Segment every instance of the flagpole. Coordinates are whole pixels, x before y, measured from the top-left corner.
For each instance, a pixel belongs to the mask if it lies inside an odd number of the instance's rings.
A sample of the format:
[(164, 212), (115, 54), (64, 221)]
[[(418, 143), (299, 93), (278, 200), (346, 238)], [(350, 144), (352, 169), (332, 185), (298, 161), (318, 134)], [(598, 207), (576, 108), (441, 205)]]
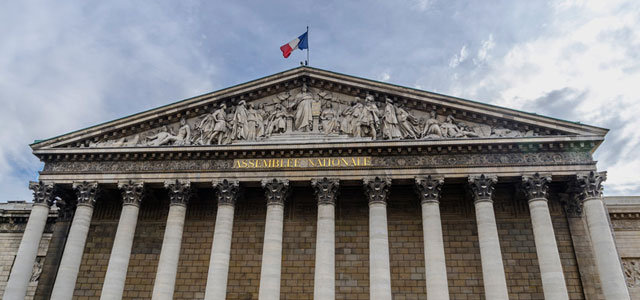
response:
[(307, 67), (309, 64), (309, 26), (307, 26), (307, 59), (306, 63), (307, 61)]

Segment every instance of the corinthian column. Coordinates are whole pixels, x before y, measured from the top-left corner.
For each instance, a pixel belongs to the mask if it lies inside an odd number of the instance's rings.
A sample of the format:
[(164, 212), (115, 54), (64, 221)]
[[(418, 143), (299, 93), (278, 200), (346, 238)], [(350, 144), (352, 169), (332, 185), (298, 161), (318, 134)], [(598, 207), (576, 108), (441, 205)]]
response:
[(170, 206), (166, 224), (165, 232), (161, 249), (155, 281), (151, 299), (158, 300), (166, 300), (173, 299), (180, 252), (184, 225), (188, 201), (191, 196), (191, 189), (189, 181), (182, 181), (176, 180), (174, 181), (166, 181), (164, 185), (169, 190)]
[(385, 178), (376, 177), (363, 179), (365, 193), (368, 199), (369, 205), (369, 253), (370, 267), (369, 271), (370, 279), (370, 299), (375, 300), (392, 300), (390, 273), (389, 247), (387, 223), (387, 217), (386, 204), (387, 198), (391, 184), (391, 178)]
[(98, 185), (98, 182), (74, 182), (73, 187), (77, 195), (77, 205), (69, 232), (51, 296), (51, 299), (72, 299), (81, 262), (93, 212)]
[(265, 190), (265, 195), (267, 202), (267, 206), (265, 230), (262, 257), (261, 273), (259, 291), (259, 300), (276, 300), (280, 299), (281, 262), (282, 258), (283, 223), (284, 203), (289, 191), (289, 181), (285, 179), (262, 180), (262, 186)]
[(131, 253), (140, 205), (144, 192), (144, 182), (119, 182), (118, 187), (121, 191), (122, 195), (123, 205), (107, 269), (100, 299), (111, 299), (116, 300), (121, 299), (123, 294), (128, 266)]
[(326, 178), (320, 179), (313, 179), (311, 183), (315, 193), (318, 205), (317, 235), (316, 240), (315, 274), (314, 279), (314, 300), (331, 300), (335, 299), (335, 205), (339, 189), (339, 181), (336, 177), (332, 179)]
[(529, 176), (523, 176), (523, 188), (528, 200), (535, 242), (545, 299), (569, 299), (563, 271), (549, 209), (547, 198), (548, 182), (551, 181), (551, 176), (541, 176), (537, 172), (533, 175)]
[(618, 253), (614, 241), (610, 226), (609, 220), (602, 199), (602, 183), (606, 178), (606, 172), (591, 172), (587, 174), (581, 174), (577, 177), (578, 195), (579, 199), (583, 201), (583, 207), (592, 244), (597, 267), (602, 286), (603, 293), (606, 299), (614, 299), (619, 300), (630, 299)]
[(423, 227), (426, 282), (426, 289), (429, 299), (448, 300), (449, 296), (444, 247), (442, 229), (439, 206), (440, 193), (441, 187), (444, 182), (444, 177), (434, 178), (430, 176), (424, 178), (416, 178), (416, 189), (420, 197), (422, 209), (422, 219)]
[(224, 300), (226, 297), (226, 291), (231, 247), (232, 233), (234, 217), (234, 208), (239, 191), (239, 181), (230, 181), (225, 179), (218, 182), (213, 182), (213, 186), (216, 191), (218, 206), (216, 219), (215, 223), (211, 254), (205, 294), (205, 300)]
[(34, 203), (28, 221), (15, 258), (13, 267), (10, 274), (2, 299), (9, 300), (21, 300), (25, 299), (28, 287), (40, 242), (46, 223), (48, 216), (49, 208), (53, 203), (53, 196), (54, 186), (52, 183), (34, 182), (29, 182), (29, 188), (33, 191)]
[(499, 240), (493, 204), (492, 196), (494, 189), (494, 185), (497, 181), (497, 176), (485, 176), (484, 174), (479, 176), (469, 176), (469, 184), (473, 195), (478, 229), (478, 237), (480, 249), (483, 278), (486, 299), (499, 300), (508, 300), (508, 293)]

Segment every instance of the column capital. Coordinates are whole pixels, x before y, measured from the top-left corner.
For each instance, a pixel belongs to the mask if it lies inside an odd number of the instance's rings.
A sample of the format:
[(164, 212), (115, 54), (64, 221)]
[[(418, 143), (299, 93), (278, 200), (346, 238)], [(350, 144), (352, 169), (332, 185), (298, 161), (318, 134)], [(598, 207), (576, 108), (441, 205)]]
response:
[(55, 184), (48, 182), (36, 181), (29, 181), (29, 187), (33, 192), (33, 200), (34, 204), (51, 206), (54, 201), (54, 197), (53, 193), (55, 189)]
[(318, 204), (335, 204), (339, 191), (339, 178), (329, 178), (325, 177), (323, 178), (315, 178), (311, 180), (311, 184), (314, 190)]
[(229, 205), (234, 206), (240, 192), (239, 180), (232, 180), (224, 179), (222, 180), (213, 180), (212, 184), (216, 193), (218, 205)]
[(118, 182), (118, 189), (120, 189), (122, 194), (123, 205), (132, 205), (139, 206), (145, 193), (144, 182), (139, 181), (135, 182), (130, 180), (128, 181), (122, 181)]
[(529, 201), (536, 199), (542, 199), (547, 200), (548, 184), (552, 179), (551, 175), (541, 175), (537, 173), (530, 175), (522, 175), (522, 183), (521, 187)]
[(415, 177), (415, 189), (419, 196), (422, 204), (432, 202), (438, 203), (440, 199), (441, 192), (441, 188), (444, 182), (444, 177), (440, 176), (433, 176), (429, 175), (426, 177)]
[(470, 175), (468, 178), (469, 185), (475, 202), (488, 201), (492, 201), (492, 197), (495, 183), (497, 183), (497, 175), (488, 175), (482, 174), (480, 175)]
[(283, 179), (273, 178), (271, 179), (263, 179), (261, 183), (262, 186), (265, 190), (265, 196), (267, 201), (267, 205), (277, 204), (278, 205), (284, 205), (285, 200), (288, 195), (290, 190), (289, 181), (288, 179)]
[(392, 182), (391, 178), (387, 177), (382, 178), (380, 177), (372, 177), (363, 179), (364, 189), (366, 195), (368, 199), (369, 204), (377, 203), (381, 203), (386, 204), (389, 191)]
[(94, 181), (92, 182), (82, 181), (84, 182), (73, 182), (72, 188), (76, 191), (77, 199), (77, 205), (88, 205), (93, 206), (96, 200), (96, 196), (98, 192), (98, 183)]
[(577, 174), (576, 178), (576, 182), (575, 186), (577, 190), (577, 194), (580, 201), (584, 201), (590, 199), (597, 198), (601, 198), (603, 189), (602, 184), (606, 179), (606, 172), (596, 172), (592, 171), (588, 173), (581, 173)]
[(169, 190), (170, 205), (181, 205), (186, 206), (192, 195), (191, 184), (190, 186), (190, 181), (186, 180), (179, 180), (168, 180), (164, 182), (165, 188)]

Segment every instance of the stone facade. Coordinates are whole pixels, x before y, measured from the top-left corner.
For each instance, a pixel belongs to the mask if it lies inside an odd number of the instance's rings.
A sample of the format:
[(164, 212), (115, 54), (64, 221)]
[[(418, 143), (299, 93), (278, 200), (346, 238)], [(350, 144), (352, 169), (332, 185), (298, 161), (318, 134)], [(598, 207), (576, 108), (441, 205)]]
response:
[[(406, 186), (392, 189), (389, 207), (389, 233), (393, 299), (426, 299), (421, 225), (418, 198)], [(368, 299), (368, 244), (366, 202), (360, 189), (350, 187), (342, 191), (338, 201), (336, 225), (336, 299)], [(508, 189), (499, 187), (496, 192), (500, 208), (497, 219), (510, 299), (543, 299), (534, 241), (528, 214), (521, 204), (510, 198)], [(483, 292), (477, 233), (472, 212), (464, 213), (456, 203), (463, 201), (465, 195), (446, 185), (443, 200), (443, 227), (449, 286), (451, 299), (478, 299)], [(315, 238), (315, 203), (308, 188), (295, 188), (286, 210), (284, 236), (281, 299), (312, 299)], [(237, 205), (227, 299), (257, 299), (265, 208), (249, 200), (262, 194), (260, 189), (249, 189)], [(175, 299), (203, 299), (214, 227), (216, 207), (212, 202), (213, 190), (206, 190), (189, 208), (180, 260)], [(124, 299), (139, 299), (150, 298), (164, 227), (162, 220), (166, 217), (167, 209), (158, 209), (167, 198), (144, 203), (136, 233), (134, 247), (127, 275)], [(99, 299), (103, 280), (118, 219), (119, 205), (98, 205), (96, 214), (93, 219), (73, 299)], [(640, 274), (638, 276), (640, 223), (640, 197), (609, 197), (605, 199), (609, 210), (628, 285), (634, 298), (640, 298)], [(570, 299), (599, 299), (586, 296), (579, 269), (567, 219), (562, 209), (557, 204), (552, 216)], [(1, 241), (3, 248), (0, 288), (5, 285), (31, 205), (27, 203), (9, 203), (2, 205)], [(55, 226), (64, 226), (64, 222), (56, 222), (57, 214), (52, 212), (51, 223), (42, 239), (38, 255), (39, 264), (44, 264), (44, 258), (51, 254), (49, 243)], [(27, 299), (34, 299), (39, 277), (30, 286)], [(38, 299), (47, 299), (46, 295), (38, 295)]]
[[(7, 203), (0, 203), (0, 250), (0, 290), (0, 295), (4, 292), (14, 261), (26, 224), (26, 220), (28, 219), (32, 204), (21, 201), (14, 201)], [(49, 216), (49, 224), (46, 228), (38, 247), (36, 261), (34, 264), (25, 299), (34, 299), (38, 283), (42, 281), (45, 266), (53, 230), (57, 216), (57, 211), (53, 210)], [(53, 261), (53, 258), (48, 259)]]
[[(602, 184), (607, 174), (597, 170), (592, 155), (608, 130), (306, 67), (299, 68), (33, 144), (34, 152), (45, 164), (37, 182), (31, 182), (34, 204), (17, 249), (7, 281), (3, 299), (17, 300), (33, 293), (28, 275), (32, 262), (39, 261), (38, 243), (51, 239), (34, 299), (318, 299), (541, 299), (630, 299), (629, 290), (636, 295), (638, 258), (635, 243), (635, 215), (627, 212), (611, 213), (611, 222), (603, 205)], [(62, 207), (54, 226), (46, 226), (52, 207)], [(610, 225), (616, 230), (619, 257)]]

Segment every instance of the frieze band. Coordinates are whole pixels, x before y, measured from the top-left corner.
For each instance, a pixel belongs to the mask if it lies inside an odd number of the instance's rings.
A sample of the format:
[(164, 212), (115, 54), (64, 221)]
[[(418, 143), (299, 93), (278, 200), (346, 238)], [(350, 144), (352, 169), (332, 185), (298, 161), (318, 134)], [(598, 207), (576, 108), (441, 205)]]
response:
[[(415, 156), (404, 155), (400, 156), (372, 156), (367, 162), (368, 167), (382, 166), (386, 168), (394, 168), (459, 166), (470, 167), (518, 165), (522, 166), (595, 164), (588, 152), (539, 152), (537, 153), (496, 153), (474, 154), (450, 154)], [(118, 173), (133, 172), (164, 172), (168, 171), (223, 170), (234, 169), (234, 163), (238, 162), (231, 159), (207, 160), (195, 160), (169, 160), (135, 161), (65, 161), (46, 162), (42, 174), (48, 174), (75, 172)], [(270, 169), (266, 167), (253, 169)], [(361, 163), (365, 163), (364, 157)]]

